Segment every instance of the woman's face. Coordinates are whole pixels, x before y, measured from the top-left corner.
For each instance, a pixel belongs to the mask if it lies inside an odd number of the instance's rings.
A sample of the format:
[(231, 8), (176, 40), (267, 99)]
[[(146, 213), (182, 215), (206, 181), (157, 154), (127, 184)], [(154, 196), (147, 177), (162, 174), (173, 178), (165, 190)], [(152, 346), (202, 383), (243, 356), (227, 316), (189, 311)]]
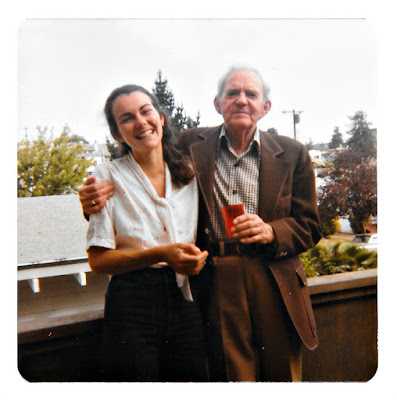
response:
[(119, 141), (126, 144), (132, 149), (134, 156), (145, 155), (152, 151), (162, 151), (162, 138), (163, 134), (164, 118), (154, 107), (150, 98), (144, 92), (136, 91), (129, 94), (120, 95), (113, 103), (113, 115), (117, 124), (120, 135)]

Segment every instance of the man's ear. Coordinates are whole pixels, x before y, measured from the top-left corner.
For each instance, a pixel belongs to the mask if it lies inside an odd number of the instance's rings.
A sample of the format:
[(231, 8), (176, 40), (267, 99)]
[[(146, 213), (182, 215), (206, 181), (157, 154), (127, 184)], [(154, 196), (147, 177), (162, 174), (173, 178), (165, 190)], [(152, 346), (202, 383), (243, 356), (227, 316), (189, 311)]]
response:
[(262, 117), (263, 117), (270, 111), (271, 107), (271, 101), (269, 100), (267, 100), (264, 104)]
[(220, 114), (222, 114), (222, 112), (218, 99), (217, 95), (214, 99), (214, 104), (216, 111)]

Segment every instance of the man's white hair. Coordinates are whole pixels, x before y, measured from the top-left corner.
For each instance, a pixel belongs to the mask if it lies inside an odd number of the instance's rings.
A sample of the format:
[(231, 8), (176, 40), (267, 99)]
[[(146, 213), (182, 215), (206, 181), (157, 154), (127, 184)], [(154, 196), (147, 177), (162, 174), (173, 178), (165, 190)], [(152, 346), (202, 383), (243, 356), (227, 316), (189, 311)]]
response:
[(263, 89), (263, 95), (264, 101), (270, 100), (269, 98), (270, 88), (264, 81), (260, 73), (254, 68), (249, 66), (239, 65), (235, 65), (230, 67), (228, 71), (222, 76), (218, 82), (218, 87), (217, 98), (220, 103), (221, 99), (224, 94), (225, 87), (227, 79), (236, 72), (243, 70), (247, 71), (252, 74), (252, 75), (261, 85)]

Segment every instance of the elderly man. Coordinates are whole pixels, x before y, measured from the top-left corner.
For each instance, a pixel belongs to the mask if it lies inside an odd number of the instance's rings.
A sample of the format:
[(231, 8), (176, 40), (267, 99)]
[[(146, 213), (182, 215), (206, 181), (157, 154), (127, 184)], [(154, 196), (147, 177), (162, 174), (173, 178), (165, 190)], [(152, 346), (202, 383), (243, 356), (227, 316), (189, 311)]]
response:
[[(220, 81), (214, 104), (217, 111), (223, 116), (224, 124), (211, 128), (196, 128), (182, 133), (179, 138), (180, 147), (190, 155), (200, 188), (200, 212), (197, 243), (200, 248), (209, 250), (211, 258), (199, 276), (191, 278), (192, 290), (202, 307), (207, 323), (208, 343), (211, 377), (212, 381), (300, 381), (302, 374), (301, 344), (312, 350), (318, 345), (316, 327), (304, 270), (298, 255), (313, 246), (321, 239), (317, 209), (314, 176), (310, 158), (304, 146), (295, 140), (282, 136), (273, 136), (259, 130), (256, 123), (270, 111), (271, 103), (268, 98), (268, 90), (258, 72), (250, 68), (232, 68)], [(84, 185), (79, 192), (85, 213), (96, 212), (104, 205), (111, 189), (103, 183)], [(244, 213), (235, 218), (229, 236), (222, 214), (223, 206), (242, 204)]]

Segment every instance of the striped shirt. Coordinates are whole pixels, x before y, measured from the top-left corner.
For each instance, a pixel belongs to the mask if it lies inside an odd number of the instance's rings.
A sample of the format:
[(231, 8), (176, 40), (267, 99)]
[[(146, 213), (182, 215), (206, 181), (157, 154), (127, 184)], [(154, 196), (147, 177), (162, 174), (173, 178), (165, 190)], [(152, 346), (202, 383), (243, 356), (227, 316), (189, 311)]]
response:
[(227, 137), (223, 126), (218, 143), (215, 170), (214, 195), (214, 201), (212, 217), (212, 223), (215, 237), (212, 240), (229, 242), (238, 240), (228, 237), (220, 208), (227, 205), (243, 204), (245, 213), (254, 214), (258, 214), (259, 185), (260, 145), (260, 136), (258, 128), (246, 152), (239, 155), (233, 150)]

